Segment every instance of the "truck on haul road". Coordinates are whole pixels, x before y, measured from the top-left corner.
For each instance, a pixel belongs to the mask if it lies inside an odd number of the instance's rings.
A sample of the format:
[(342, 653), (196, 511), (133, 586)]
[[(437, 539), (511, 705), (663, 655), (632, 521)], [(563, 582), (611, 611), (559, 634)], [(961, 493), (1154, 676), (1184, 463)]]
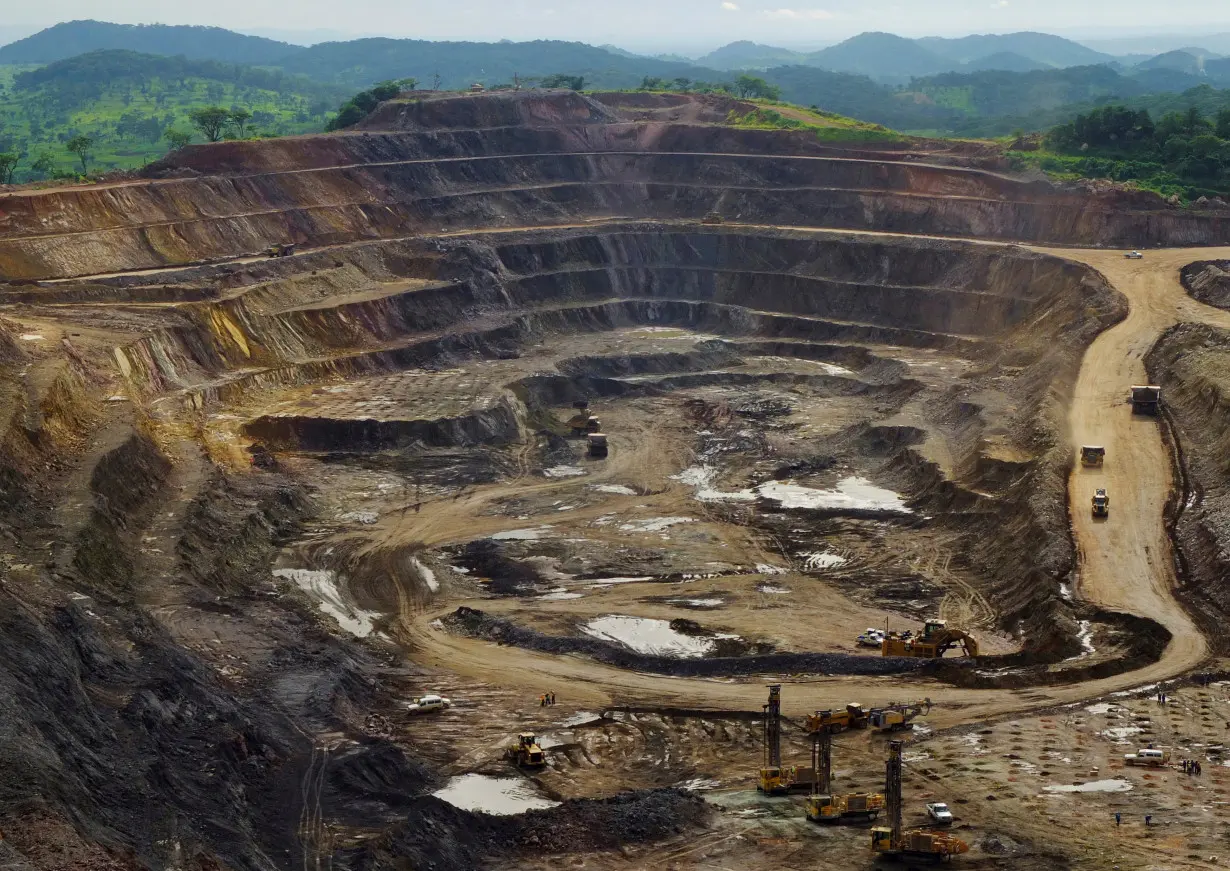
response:
[(1105, 457), (1105, 448), (1101, 446), (1086, 445), (1081, 447), (1080, 460), (1083, 467), (1099, 467), (1103, 466)]
[(1131, 386), (1131, 400), (1133, 413), (1140, 414), (1155, 415), (1159, 413), (1161, 401), (1161, 387), (1153, 385), (1145, 386)]
[(1096, 518), (1104, 518), (1108, 517), (1109, 511), (1109, 498), (1104, 488), (1097, 488), (1092, 499), (1092, 516)]

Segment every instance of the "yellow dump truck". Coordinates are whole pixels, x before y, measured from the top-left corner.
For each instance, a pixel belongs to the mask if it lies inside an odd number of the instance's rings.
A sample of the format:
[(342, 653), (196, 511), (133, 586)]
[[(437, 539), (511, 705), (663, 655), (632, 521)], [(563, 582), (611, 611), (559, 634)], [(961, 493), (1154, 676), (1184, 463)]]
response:
[(1107, 518), (1109, 513), (1109, 498), (1106, 489), (1102, 488), (1097, 488), (1092, 498), (1092, 516), (1096, 518)]
[(875, 819), (885, 807), (885, 795), (876, 793), (857, 793), (842, 795), (813, 795), (808, 797), (806, 812), (808, 819), (817, 822), (836, 822), (846, 819)]
[(1105, 448), (1101, 446), (1086, 445), (1081, 447), (1080, 461), (1082, 466), (1087, 467), (1100, 467), (1104, 465), (1105, 452)]

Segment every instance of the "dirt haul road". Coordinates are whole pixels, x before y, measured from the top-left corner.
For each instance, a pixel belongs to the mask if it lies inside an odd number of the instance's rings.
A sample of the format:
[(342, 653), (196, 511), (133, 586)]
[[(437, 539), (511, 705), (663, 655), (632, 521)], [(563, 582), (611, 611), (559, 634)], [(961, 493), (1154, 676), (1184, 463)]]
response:
[[(1072, 444), (1102, 443), (1108, 451), (1103, 470), (1072, 472), (1070, 510), (1080, 561), (1078, 596), (1106, 608), (1149, 617), (1164, 625), (1175, 636), (1158, 662), (1137, 671), (1075, 685), (1014, 690), (977, 690), (929, 686), (926, 691), (939, 705), (930, 719), (937, 728), (1084, 700), (1179, 675), (1199, 665), (1207, 655), (1207, 642), (1172, 594), (1176, 580), (1162, 513), (1172, 486), (1170, 460), (1156, 419), (1131, 415), (1129, 386), (1145, 382), (1143, 357), (1166, 328), (1180, 321), (1204, 322), (1230, 329), (1230, 314), (1192, 301), (1179, 282), (1180, 267), (1199, 259), (1230, 258), (1230, 249), (1174, 249), (1149, 252), (1140, 262), (1124, 259), (1123, 252), (1034, 248), (1039, 251), (1087, 264), (1098, 270), (1129, 300), (1130, 316), (1095, 340), (1083, 361), (1070, 415)], [(758, 710), (765, 694), (760, 681), (692, 680), (634, 673), (597, 664), (583, 657), (548, 655), (503, 646), (495, 657), (491, 643), (454, 636), (429, 626), (447, 611), (403, 615), (405, 633), (429, 662), (466, 676), (536, 692), (547, 684), (569, 694), (570, 702), (599, 705), (627, 703), (732, 710)], [(793, 682), (786, 676), (785, 711), (794, 716), (854, 699), (871, 704), (887, 703), (920, 691), (919, 683), (900, 679), (822, 678)], [(1111, 496), (1110, 520), (1093, 522), (1089, 501), (1095, 486), (1106, 486)]]

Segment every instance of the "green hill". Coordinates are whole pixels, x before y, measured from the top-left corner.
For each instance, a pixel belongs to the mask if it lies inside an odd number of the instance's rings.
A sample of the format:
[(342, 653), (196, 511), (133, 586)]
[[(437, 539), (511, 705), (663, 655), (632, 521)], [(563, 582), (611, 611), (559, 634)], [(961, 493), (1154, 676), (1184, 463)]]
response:
[(273, 64), (296, 52), (303, 51), (302, 47), (259, 37), (244, 35), (218, 27), (120, 24), (90, 20), (81, 20), (61, 23), (0, 48), (0, 64), (47, 64), (85, 53), (102, 50), (129, 50), (148, 54), (179, 55), (194, 59), (210, 59), (224, 62), (263, 65)]
[(1110, 63), (1115, 57), (1094, 50), (1071, 40), (1049, 34), (1033, 32), (1021, 32), (1001, 35), (975, 35), (959, 38), (930, 37), (916, 40), (921, 46), (961, 65), (992, 55), (1009, 53), (1030, 59), (1042, 67), (1055, 67), (1059, 68)]
[(538, 77), (560, 73), (584, 76), (587, 87), (619, 89), (636, 86), (645, 76), (673, 79), (682, 77), (712, 81), (728, 78), (719, 72), (689, 64), (616, 53), (582, 43), (554, 41), (484, 43), (474, 42), (436, 42), (402, 39), (375, 38), (318, 44), (294, 54), (279, 64), (282, 69), (361, 90), (383, 80), (414, 78), (429, 88), (438, 73), (442, 89), (459, 89), (476, 82), (489, 86), (513, 81), (513, 77)]
[(913, 77), (933, 74), (952, 69), (955, 63), (922, 46), (917, 41), (886, 33), (862, 33), (837, 45), (807, 55), (804, 63), (832, 71), (863, 75), (882, 80), (904, 80)]
[[(282, 135), (320, 130), (346, 91), (278, 71), (215, 62), (145, 55), (128, 51), (97, 51), (38, 68), (0, 67), (0, 151), (22, 155), (17, 178), (26, 179), (54, 172), (80, 171), (79, 159), (67, 150), (66, 143), (80, 134), (93, 139), (91, 171), (134, 168), (163, 155), (169, 148), (163, 134), (169, 129), (194, 133), (188, 115), (192, 110), (214, 105), (245, 110), (252, 115), (245, 135)], [(41, 172), (32, 172), (32, 165), (44, 154), (51, 163)]]
[(727, 45), (696, 59), (695, 64), (719, 70), (750, 70), (804, 63), (807, 57), (805, 53), (764, 45), (749, 41), (739, 41)]

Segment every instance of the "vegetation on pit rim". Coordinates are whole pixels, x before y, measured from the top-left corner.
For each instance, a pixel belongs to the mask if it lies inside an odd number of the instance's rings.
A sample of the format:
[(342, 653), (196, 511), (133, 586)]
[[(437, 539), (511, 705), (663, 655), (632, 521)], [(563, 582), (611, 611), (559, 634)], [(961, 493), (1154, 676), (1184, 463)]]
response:
[[(760, 107), (741, 115), (736, 111), (729, 112), (725, 123), (735, 127), (761, 129), (799, 130), (812, 133), (820, 139), (831, 141), (902, 141), (906, 138), (894, 131), (880, 125), (868, 123), (812, 108), (788, 107), (793, 116), (786, 116), (772, 107)], [(803, 120), (798, 114), (809, 116), (814, 120)], [(784, 108), (787, 104), (777, 103)]]
[(81, 175), (81, 154), (69, 151), (68, 144), (81, 136), (90, 140), (88, 172), (102, 172), (137, 168), (183, 143), (183, 135), (199, 142), (206, 138), (193, 123), (192, 114), (213, 107), (232, 113), (224, 127), (225, 135), (274, 136), (320, 131), (342, 94), (335, 88), (279, 72), (232, 64), (145, 55), (127, 51), (97, 51), (39, 68), (0, 66), (0, 153), (18, 155), (13, 181), (17, 182)]
[(1043, 140), (1044, 148), (1033, 152), (1009, 152), (1010, 159), (1020, 167), (1032, 165), (1060, 178), (1104, 179), (1130, 183), (1140, 188), (1187, 200), (1203, 196), (1218, 197), (1230, 196), (1230, 108), (1221, 109), (1212, 120), (1196, 105), (1184, 111), (1169, 111), (1155, 122), (1148, 110), (1137, 110), (1124, 106), (1108, 106), (1075, 117), (1071, 122), (1054, 127)]

